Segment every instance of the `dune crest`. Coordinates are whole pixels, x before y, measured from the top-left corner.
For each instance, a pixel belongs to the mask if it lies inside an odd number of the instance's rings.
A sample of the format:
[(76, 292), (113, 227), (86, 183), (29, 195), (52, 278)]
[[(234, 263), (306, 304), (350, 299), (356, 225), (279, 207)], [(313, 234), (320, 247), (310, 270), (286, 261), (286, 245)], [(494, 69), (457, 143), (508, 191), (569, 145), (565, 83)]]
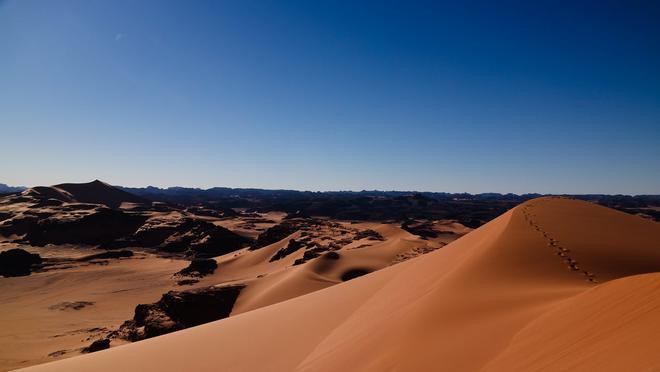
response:
[[(658, 334), (651, 315), (657, 311), (657, 301), (644, 301), (645, 296), (658, 294), (657, 274), (630, 276), (660, 271), (660, 227), (657, 223), (585, 202), (559, 198), (539, 198), (521, 205), (440, 250), (323, 290), (190, 329), (97, 353), (33, 367), (29, 370), (75, 371), (156, 370), (261, 370), (265, 364), (271, 371), (403, 370), (536, 370), (551, 367), (598, 366), (600, 370), (612, 370), (639, 354), (636, 348), (621, 344), (617, 353), (608, 352), (610, 343), (619, 335), (627, 336), (636, 344)], [(580, 355), (558, 362), (565, 355), (567, 344), (592, 328), (606, 327), (600, 322), (615, 321), (636, 303), (645, 309), (639, 314), (625, 318), (629, 332), (606, 328), (596, 346), (588, 350), (599, 358), (597, 364)], [(561, 328), (569, 329), (537, 357), (522, 358), (541, 347), (545, 339), (537, 334), (552, 336)], [(600, 301), (606, 301), (611, 308), (601, 316), (589, 316), (591, 309), (596, 309)], [(660, 355), (644, 355), (646, 367), (660, 364)], [(628, 303), (616, 299), (623, 293), (641, 288)], [(561, 314), (577, 314), (571, 319)], [(583, 327), (573, 326), (579, 320)]]

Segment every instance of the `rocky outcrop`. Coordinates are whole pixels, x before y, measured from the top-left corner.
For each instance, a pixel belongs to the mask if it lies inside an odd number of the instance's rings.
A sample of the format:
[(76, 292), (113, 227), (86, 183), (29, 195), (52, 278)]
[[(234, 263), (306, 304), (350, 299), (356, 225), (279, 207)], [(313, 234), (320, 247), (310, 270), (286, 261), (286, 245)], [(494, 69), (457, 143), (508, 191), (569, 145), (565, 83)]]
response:
[(290, 239), (287, 246), (277, 251), (275, 255), (274, 255), (270, 258), (269, 262), (273, 262), (274, 261), (279, 260), (295, 252), (304, 247), (304, 244), (294, 239)]
[(277, 242), (283, 239), (296, 232), (299, 228), (297, 220), (286, 220), (281, 223), (272, 227), (271, 227), (258, 236), (256, 241), (250, 248), (250, 250), (255, 250), (269, 245)]
[[(6, 213), (0, 223), (0, 235), (7, 237), (16, 236), (18, 241), (35, 246), (44, 246), (48, 244), (80, 244), (95, 245), (105, 249), (113, 250), (134, 247), (154, 248), (159, 251), (170, 253), (179, 253), (195, 257), (212, 257), (232, 252), (250, 244), (251, 240), (206, 220), (186, 215), (179, 217), (167, 215), (154, 217), (151, 213), (111, 209), (100, 205), (67, 203), (61, 206), (25, 210), (12, 214)], [(97, 258), (114, 258), (110, 256)]]
[[(304, 252), (303, 257), (295, 260), (293, 265), (299, 265), (304, 263), (310, 260), (320, 256), (322, 252), (327, 251), (327, 248), (321, 247), (316, 247), (309, 249)], [(337, 258), (338, 258), (338, 254), (336, 252), (332, 251), (327, 253), (333, 253), (337, 254)]]
[(232, 252), (249, 244), (252, 241), (225, 228), (203, 220), (193, 218), (167, 219), (154, 218), (146, 221), (134, 234), (102, 245), (101, 247), (107, 249), (116, 249), (128, 247), (137, 247), (154, 248), (160, 251), (170, 253), (183, 253), (188, 256), (201, 257), (213, 257)]
[(163, 295), (158, 302), (151, 304), (143, 304), (137, 305), (133, 319), (125, 322), (116, 333), (116, 336), (131, 341), (136, 341), (161, 335), (182, 329), (225, 318), (229, 316), (237, 298), (244, 285), (233, 285), (221, 287), (210, 287), (186, 291), (171, 291)]
[(0, 275), (6, 277), (25, 276), (30, 275), (31, 271), (42, 263), (41, 257), (37, 254), (33, 254), (21, 249), (16, 248), (6, 251), (0, 252)]
[(81, 351), (84, 353), (89, 353), (107, 349), (110, 347), (110, 339), (104, 339), (96, 340), (93, 342), (87, 347), (83, 348)]
[(144, 198), (135, 195), (119, 189), (103, 182), (98, 180), (87, 183), (69, 183), (52, 186), (51, 188), (71, 196), (72, 200), (83, 203), (102, 204), (112, 208), (118, 208), (123, 202), (134, 203), (142, 203), (149, 204), (150, 202)]
[(150, 204), (151, 202), (146, 199), (124, 191), (98, 180), (87, 183), (68, 183), (51, 186), (39, 186), (28, 189), (21, 193), (22, 197), (34, 200), (36, 206), (56, 206), (65, 203), (74, 203), (101, 204), (111, 208), (116, 208), (120, 207), (122, 203), (127, 203)]
[(114, 240), (134, 233), (145, 221), (147, 217), (137, 214), (132, 214), (117, 210), (105, 208), (100, 208), (95, 212), (77, 219), (67, 220), (56, 218), (46, 218), (29, 227), (23, 241), (32, 245), (41, 246), (48, 244), (59, 244), (74, 243), (95, 245), (110, 242)]
[(31, 215), (21, 214), (5, 220), (0, 223), (0, 235), (6, 236), (17, 235), (23, 235), (27, 233), (33, 229), (37, 224), (39, 220), (38, 216)]
[(385, 240), (383, 236), (381, 234), (374, 230), (370, 229), (365, 229), (367, 230), (361, 230), (356, 233), (354, 237), (354, 240), (358, 240), (362, 239), (367, 238), (370, 240), (380, 241), (384, 241)]
[(212, 274), (218, 266), (217, 262), (213, 259), (210, 258), (206, 259), (194, 259), (190, 262), (189, 266), (179, 271), (177, 275), (183, 276), (200, 277)]
[(69, 301), (65, 301), (49, 306), (49, 310), (59, 310), (63, 311), (74, 310), (80, 310), (90, 306), (93, 306), (95, 303), (91, 301), (75, 301), (71, 302)]
[(200, 220), (185, 220), (177, 229), (174, 233), (167, 238), (161, 245), (157, 246), (159, 250), (167, 252), (185, 252), (186, 255), (198, 257), (212, 257), (221, 255), (232, 252), (249, 244), (250, 240), (232, 232), (224, 227), (218, 226), (212, 223)]

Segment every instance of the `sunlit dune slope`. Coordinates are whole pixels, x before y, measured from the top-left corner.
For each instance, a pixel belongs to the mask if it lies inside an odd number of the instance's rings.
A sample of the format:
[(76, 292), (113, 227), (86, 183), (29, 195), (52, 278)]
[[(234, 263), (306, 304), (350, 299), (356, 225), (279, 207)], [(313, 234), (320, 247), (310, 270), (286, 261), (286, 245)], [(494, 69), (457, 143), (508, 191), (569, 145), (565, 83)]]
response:
[[(559, 366), (566, 368), (588, 364), (603, 370), (615, 370), (628, 360), (645, 357), (645, 362), (634, 366), (652, 366), (660, 362), (660, 353), (650, 354), (636, 346), (657, 335), (657, 301), (645, 301), (648, 296), (658, 297), (657, 275), (639, 276), (606, 283), (611, 280), (660, 270), (660, 226), (656, 223), (585, 202), (555, 198), (539, 198), (521, 205), (462, 238), (437, 251), (336, 286), (212, 323), (110, 350), (34, 367), (38, 370), (66, 371), (209, 370), (256, 371), (425, 370), (475, 371), (485, 368), (495, 370), (534, 370)], [(594, 343), (586, 343), (581, 336), (594, 330), (602, 330)], [(642, 308), (636, 316), (618, 317), (626, 311), (637, 302)], [(634, 291), (627, 302), (622, 300), (622, 294)], [(624, 335), (634, 342), (627, 344), (617, 338)], [(618, 352), (608, 352), (614, 344)], [(597, 316), (589, 315), (599, 308)]]
[(301, 265), (295, 265), (296, 261), (303, 258), (306, 250), (301, 249), (283, 258), (272, 261), (271, 258), (280, 250), (286, 247), (290, 240), (302, 238), (300, 230), (277, 242), (256, 250), (246, 249), (215, 258), (219, 266), (215, 273), (206, 279), (210, 282), (223, 283), (240, 283), (248, 285), (241, 293), (232, 311), (232, 316), (283, 301), (340, 283), (345, 280), (345, 275), (355, 272), (364, 273), (376, 271), (389, 266), (400, 256), (411, 254), (417, 250), (424, 251), (438, 249), (441, 245), (415, 236), (393, 224), (386, 224), (366, 222), (349, 226), (378, 232), (381, 238), (373, 241), (368, 238), (356, 239), (336, 250), (325, 252), (317, 258), (307, 261)]
[(487, 366), (486, 371), (525, 371), (536, 370), (559, 371), (653, 371), (660, 370), (659, 344), (660, 324), (660, 273), (652, 273), (614, 280), (571, 298), (532, 322), (521, 330), (503, 352)]

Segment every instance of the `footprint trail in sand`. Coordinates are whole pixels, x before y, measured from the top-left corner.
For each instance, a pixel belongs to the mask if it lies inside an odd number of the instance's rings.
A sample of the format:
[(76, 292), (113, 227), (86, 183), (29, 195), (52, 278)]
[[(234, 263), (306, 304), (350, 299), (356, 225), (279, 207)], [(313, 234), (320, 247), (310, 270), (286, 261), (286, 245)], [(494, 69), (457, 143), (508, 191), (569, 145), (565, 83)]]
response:
[(547, 246), (555, 250), (555, 254), (562, 259), (570, 270), (582, 273), (586, 278), (586, 280), (592, 283), (598, 283), (594, 273), (584, 270), (582, 270), (580, 264), (570, 256), (570, 250), (562, 246), (557, 239), (551, 236), (548, 232), (543, 229), (535, 219), (535, 215), (531, 211), (534, 206), (534, 203), (529, 203), (521, 209), (526, 220), (531, 227), (542, 235), (547, 242)]

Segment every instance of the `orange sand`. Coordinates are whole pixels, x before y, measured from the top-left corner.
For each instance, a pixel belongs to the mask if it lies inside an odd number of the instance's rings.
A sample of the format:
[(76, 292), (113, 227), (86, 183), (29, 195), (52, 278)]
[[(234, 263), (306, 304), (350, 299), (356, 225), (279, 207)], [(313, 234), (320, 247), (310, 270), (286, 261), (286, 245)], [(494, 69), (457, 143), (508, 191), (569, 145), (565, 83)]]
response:
[[(573, 370), (653, 370), (659, 368), (660, 274), (637, 275), (660, 271), (660, 224), (585, 202), (555, 198), (540, 198), (517, 207), (471, 233), (439, 250), (345, 283), (190, 329), (104, 351), (28, 368), (33, 371), (180, 371), (184, 370), (281, 371), (397, 370), (402, 371), (446, 370), (450, 371)], [(299, 275), (313, 279), (318, 269), (310, 265), (277, 279), (294, 280)], [(240, 299), (246, 311), (263, 300), (256, 290)]]

